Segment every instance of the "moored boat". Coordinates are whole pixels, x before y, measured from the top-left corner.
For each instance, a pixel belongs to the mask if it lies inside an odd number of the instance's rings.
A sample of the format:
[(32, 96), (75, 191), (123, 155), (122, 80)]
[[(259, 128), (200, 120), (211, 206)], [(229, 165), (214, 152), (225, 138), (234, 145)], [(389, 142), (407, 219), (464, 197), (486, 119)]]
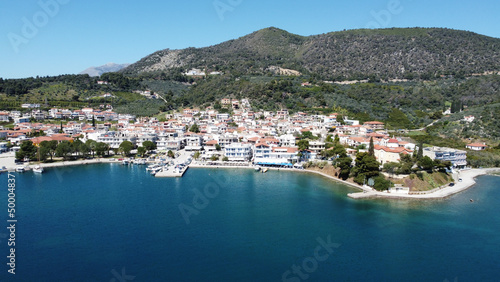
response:
[(40, 173), (40, 174), (44, 172), (44, 168), (39, 165), (37, 165), (33, 168), (33, 172), (36, 173)]
[(27, 169), (23, 166), (17, 166), (15, 169), (16, 172), (25, 172), (26, 170)]

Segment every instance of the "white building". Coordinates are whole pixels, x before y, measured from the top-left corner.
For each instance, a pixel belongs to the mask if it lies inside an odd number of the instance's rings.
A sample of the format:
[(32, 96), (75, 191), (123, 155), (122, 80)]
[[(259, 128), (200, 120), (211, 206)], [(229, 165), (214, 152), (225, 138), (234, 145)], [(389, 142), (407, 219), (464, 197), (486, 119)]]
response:
[(298, 152), (298, 148), (284, 147), (272, 147), (268, 145), (263, 143), (255, 144), (254, 153), (254, 164), (260, 165), (279, 166), (291, 166), (295, 163), (299, 161)]
[(202, 148), (202, 139), (200, 136), (196, 135), (193, 135), (185, 137), (185, 142), (186, 146), (185, 147), (186, 151), (200, 151)]
[(283, 147), (295, 147), (296, 145), (296, 138), (295, 136), (291, 134), (286, 134), (288, 135), (283, 135), (276, 138), (280, 141), (280, 146)]
[(224, 149), (224, 156), (228, 158), (229, 161), (247, 161), (251, 160), (252, 156), (252, 146), (251, 144), (243, 143), (231, 143), (233, 144), (226, 145)]
[(114, 132), (107, 132), (98, 136), (96, 141), (98, 142), (102, 142), (107, 144), (113, 149), (117, 149), (123, 141), (129, 141), (133, 143), (135, 146), (137, 138), (135, 136), (131, 136), (127, 134)]
[(434, 160), (450, 161), (454, 168), (464, 168), (467, 164), (466, 155), (466, 151), (451, 148), (437, 147), (429, 147), (423, 149), (423, 155), (429, 157)]

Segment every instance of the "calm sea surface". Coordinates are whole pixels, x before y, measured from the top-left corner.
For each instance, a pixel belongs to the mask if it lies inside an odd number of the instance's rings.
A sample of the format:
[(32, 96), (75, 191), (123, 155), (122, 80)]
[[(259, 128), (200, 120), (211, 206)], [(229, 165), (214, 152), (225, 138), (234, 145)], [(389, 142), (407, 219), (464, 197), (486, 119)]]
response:
[(47, 169), (43, 176), (31, 173), (16, 174), (16, 275), (7, 273), (8, 240), (7, 173), (0, 174), (0, 255), (2, 263), (0, 281), (310, 281), (500, 281), (500, 176), (482, 176), (473, 188), (444, 200), (421, 201), (393, 200), (352, 200), (345, 195), (353, 189), (316, 175), (271, 170), (264, 174), (242, 169), (189, 169), (182, 179), (157, 179), (147, 174), (144, 166), (103, 165)]

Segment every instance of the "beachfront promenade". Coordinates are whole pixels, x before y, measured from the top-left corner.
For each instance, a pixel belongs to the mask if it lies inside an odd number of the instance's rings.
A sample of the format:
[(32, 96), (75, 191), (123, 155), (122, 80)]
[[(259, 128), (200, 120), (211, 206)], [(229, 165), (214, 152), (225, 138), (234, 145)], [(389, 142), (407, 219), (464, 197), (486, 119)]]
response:
[[(392, 193), (386, 192), (379, 192), (368, 186), (362, 186), (351, 182), (345, 181), (318, 171), (289, 168), (268, 168), (273, 170), (314, 173), (328, 178), (335, 181), (361, 190), (362, 192), (351, 193), (347, 195), (352, 199), (375, 198), (388, 198), (411, 199), (436, 199), (448, 197), (454, 194), (458, 193), (467, 189), (475, 184), (475, 178), (482, 175), (500, 173), (500, 168), (472, 169), (463, 170), (459, 171), (456, 177), (461, 179), (461, 181), (456, 181), (454, 186), (445, 186), (441, 189), (437, 189), (431, 193), (423, 194)], [(116, 159), (97, 158), (88, 160), (70, 161), (47, 163), (42, 163), (41, 166), (46, 168), (53, 167), (58, 167), (74, 165), (83, 165), (103, 163), (119, 163)], [(254, 169), (255, 167), (249, 164), (236, 166), (224, 165), (210, 165), (207, 163), (193, 161), (188, 167), (193, 168), (208, 168), (245, 169)], [(8, 171), (13, 171), (19, 165), (15, 163), (14, 153), (8, 153), (0, 154), (0, 167), (6, 167)], [(177, 161), (184, 161), (189, 157), (188, 154), (181, 154), (181, 158)], [(166, 174), (162, 177), (174, 177)], [(181, 174), (175, 176), (179, 177), (184, 174), (185, 170)], [(30, 165), (27, 167), (32, 167), (35, 165)]]

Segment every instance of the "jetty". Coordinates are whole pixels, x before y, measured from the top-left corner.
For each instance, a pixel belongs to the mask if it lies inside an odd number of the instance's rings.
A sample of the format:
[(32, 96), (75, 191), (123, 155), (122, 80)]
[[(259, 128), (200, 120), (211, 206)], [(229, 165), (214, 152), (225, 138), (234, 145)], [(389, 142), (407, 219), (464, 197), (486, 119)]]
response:
[(157, 177), (163, 177), (161, 178), (170, 177), (182, 177), (188, 168), (188, 166), (186, 166), (181, 169), (173, 169), (175, 168), (164, 169), (158, 172), (153, 176)]

